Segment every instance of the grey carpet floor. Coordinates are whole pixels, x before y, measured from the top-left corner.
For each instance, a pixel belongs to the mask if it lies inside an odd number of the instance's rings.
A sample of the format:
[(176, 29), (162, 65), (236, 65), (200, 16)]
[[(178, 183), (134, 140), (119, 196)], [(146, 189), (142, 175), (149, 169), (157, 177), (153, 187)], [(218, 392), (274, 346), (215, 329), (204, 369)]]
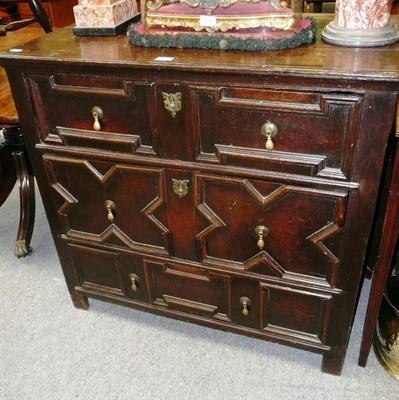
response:
[(343, 371), (340, 377), (320, 373), (321, 356), (307, 352), (169, 319), (93, 300), (88, 311), (77, 310), (73, 306), (66, 288), (40, 198), (37, 193), (36, 223), (32, 244), (34, 251), (28, 258), (16, 259), (13, 255), (13, 244), (19, 217), (18, 191), (14, 190), (11, 196), (0, 209), (0, 400), (70, 400), (74, 399), (95, 400), (162, 400), (199, 399), (203, 400), (252, 399), (283, 400), (289, 399), (356, 400), (399, 400), (399, 382), (386, 373), (371, 351), (367, 367), (362, 369), (357, 364), (362, 329), (370, 283), (364, 285)]

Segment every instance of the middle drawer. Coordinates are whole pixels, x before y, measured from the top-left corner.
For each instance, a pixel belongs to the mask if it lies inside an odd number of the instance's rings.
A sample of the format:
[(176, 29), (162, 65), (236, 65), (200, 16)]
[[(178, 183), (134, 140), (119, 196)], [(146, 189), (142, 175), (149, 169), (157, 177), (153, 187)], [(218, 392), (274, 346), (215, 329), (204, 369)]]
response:
[(311, 280), (316, 284), (335, 286), (336, 275), (341, 265), (343, 232), (348, 194), (346, 190), (309, 188), (305, 186), (187, 171), (63, 157), (55, 155), (43, 155), (49, 183), (53, 189), (53, 211), (58, 214), (64, 235), (72, 239), (157, 255), (171, 256), (181, 260), (188, 260), (227, 270), (246, 271), (250, 274), (274, 276), (278, 279)]

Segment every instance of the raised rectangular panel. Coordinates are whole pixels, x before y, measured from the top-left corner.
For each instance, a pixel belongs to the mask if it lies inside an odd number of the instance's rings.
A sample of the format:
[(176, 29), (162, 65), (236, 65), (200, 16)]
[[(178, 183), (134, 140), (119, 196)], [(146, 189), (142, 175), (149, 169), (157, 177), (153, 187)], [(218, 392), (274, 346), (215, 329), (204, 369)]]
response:
[[(349, 180), (353, 154), (356, 143), (356, 135), (360, 120), (363, 99), (361, 95), (283, 90), (257, 89), (240, 87), (202, 88), (192, 88), (193, 106), (196, 110), (195, 115), (196, 158), (201, 161), (236, 166), (245, 166), (256, 169), (261, 169), (314, 176), (323, 176), (338, 179)], [(273, 152), (265, 149), (266, 137), (261, 134), (263, 124), (270, 122), (277, 126), (278, 134), (273, 138), (274, 146)]]
[(208, 272), (191, 266), (178, 263), (162, 262), (157, 262), (148, 260), (144, 260), (145, 268), (147, 272), (150, 284), (152, 301), (155, 305), (178, 311), (191, 313), (220, 320), (227, 321), (231, 321), (231, 307), (230, 303), (231, 289), (231, 278), (225, 274)]
[(295, 340), (301, 340), (325, 344), (326, 339), (325, 335), (328, 324), (329, 311), (332, 304), (332, 295), (325, 293), (319, 293), (308, 290), (274, 285), (270, 284), (262, 284), (262, 329), (266, 332), (275, 334)]
[[(120, 79), (110, 79), (105, 77), (85, 78), (75, 75), (54, 74), (50, 76), (42, 75), (30, 75), (29, 80), (41, 140), (44, 145), (61, 145), (73, 149), (77, 147), (119, 153), (151, 155), (156, 155), (156, 151), (153, 138), (150, 111), (152, 107), (151, 100), (152, 83)], [(98, 129), (94, 128), (96, 120), (93, 114), (93, 107), (101, 108), (102, 117), (98, 119)], [(79, 95), (79, 101), (75, 100)]]
[(97, 249), (89, 249), (78, 246), (70, 245), (69, 247), (72, 259), (80, 281), (81, 286), (87, 289), (92, 289), (111, 292), (122, 295), (123, 285), (122, 286), (121, 269), (118, 253)]
[(146, 282), (141, 258), (131, 254), (121, 253), (117, 251), (94, 248), (79, 245), (69, 244), (68, 246), (71, 257), (80, 285), (80, 290), (90, 292), (107, 294), (117, 296), (129, 297), (133, 300), (144, 302), (148, 302), (148, 295)]

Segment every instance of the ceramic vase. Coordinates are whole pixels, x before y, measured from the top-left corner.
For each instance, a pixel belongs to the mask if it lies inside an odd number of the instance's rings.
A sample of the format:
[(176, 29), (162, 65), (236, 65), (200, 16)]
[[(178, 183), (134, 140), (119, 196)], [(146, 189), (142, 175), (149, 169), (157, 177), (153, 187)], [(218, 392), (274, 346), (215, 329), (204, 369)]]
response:
[(322, 32), (322, 37), (326, 42), (337, 45), (356, 47), (368, 47), (379, 46), (393, 43), (399, 39), (399, 33), (396, 27), (389, 24), (390, 16), (393, 0), (336, 0), (335, 13), (334, 21), (330, 22)]

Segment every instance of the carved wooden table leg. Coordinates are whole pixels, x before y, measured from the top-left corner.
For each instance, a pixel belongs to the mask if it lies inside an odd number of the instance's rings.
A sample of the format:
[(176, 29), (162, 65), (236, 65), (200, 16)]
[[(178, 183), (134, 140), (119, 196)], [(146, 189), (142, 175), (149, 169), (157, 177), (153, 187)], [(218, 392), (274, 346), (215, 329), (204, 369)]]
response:
[(15, 151), (13, 155), (19, 185), (20, 199), (20, 217), (19, 228), (14, 253), (16, 257), (24, 257), (31, 252), (30, 243), (33, 231), (35, 212), (35, 210), (34, 176), (30, 173), (27, 159), (23, 151)]
[(21, 129), (18, 125), (4, 130), (4, 136), (6, 140), (6, 145), (11, 153), (14, 162), (12, 167), (8, 164), (8, 173), (13, 174), (14, 178), (16, 173), (20, 195), (20, 216), (19, 227), (14, 251), (15, 257), (24, 257), (31, 252), (30, 243), (33, 231), (35, 211), (34, 177), (24, 147)]

